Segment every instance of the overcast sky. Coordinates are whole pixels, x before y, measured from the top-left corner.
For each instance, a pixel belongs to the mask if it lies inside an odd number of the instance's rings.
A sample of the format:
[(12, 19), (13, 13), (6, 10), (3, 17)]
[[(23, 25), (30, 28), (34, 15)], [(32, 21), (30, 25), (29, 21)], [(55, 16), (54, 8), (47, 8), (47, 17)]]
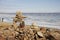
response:
[(60, 12), (60, 0), (0, 0), (0, 12), (7, 13), (12, 13), (17, 11), (18, 10), (22, 10), (20, 11), (27, 13), (25, 12), (30, 13), (45, 13), (56, 12)]

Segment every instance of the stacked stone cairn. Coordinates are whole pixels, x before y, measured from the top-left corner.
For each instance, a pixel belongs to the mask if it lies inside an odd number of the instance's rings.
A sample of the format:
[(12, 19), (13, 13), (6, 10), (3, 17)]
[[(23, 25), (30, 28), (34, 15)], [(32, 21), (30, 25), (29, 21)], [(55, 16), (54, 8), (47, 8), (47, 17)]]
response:
[(12, 24), (5, 22), (0, 22), (0, 40), (60, 40), (60, 30), (49, 28), (37, 26), (38, 25), (34, 22), (33, 21), (32, 25), (25, 25), (24, 18), (27, 18), (21, 14), (23, 13), (19, 11), (15, 13), (17, 14), (16, 15), (13, 20), (13, 24)]

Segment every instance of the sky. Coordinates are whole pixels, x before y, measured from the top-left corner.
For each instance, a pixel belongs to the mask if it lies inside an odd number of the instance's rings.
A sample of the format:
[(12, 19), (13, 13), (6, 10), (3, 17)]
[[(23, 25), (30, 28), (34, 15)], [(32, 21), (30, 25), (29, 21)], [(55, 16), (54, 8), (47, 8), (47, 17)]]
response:
[(25, 13), (49, 13), (60, 12), (60, 0), (0, 0), (0, 14), (1, 12), (4, 13), (14, 13), (18, 10), (19, 10)]

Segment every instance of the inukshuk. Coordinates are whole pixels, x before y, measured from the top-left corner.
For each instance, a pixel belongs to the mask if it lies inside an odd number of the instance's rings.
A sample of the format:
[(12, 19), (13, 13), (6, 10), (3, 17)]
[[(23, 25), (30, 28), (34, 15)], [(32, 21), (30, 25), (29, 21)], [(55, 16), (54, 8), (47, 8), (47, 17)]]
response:
[(19, 27), (22, 28), (25, 26), (24, 19), (25, 18), (27, 18), (21, 14), (23, 13), (19, 11), (18, 11), (17, 10), (16, 15), (13, 20), (13, 24), (16, 25), (18, 23), (19, 23)]

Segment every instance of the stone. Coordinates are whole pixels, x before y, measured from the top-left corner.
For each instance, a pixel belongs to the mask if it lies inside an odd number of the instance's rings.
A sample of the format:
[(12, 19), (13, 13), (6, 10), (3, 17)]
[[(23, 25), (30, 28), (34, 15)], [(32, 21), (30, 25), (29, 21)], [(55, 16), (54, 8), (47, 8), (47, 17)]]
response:
[(44, 36), (42, 32), (38, 31), (37, 34), (39, 36), (43, 38)]
[(43, 34), (47, 32), (45, 31), (47, 31), (45, 27), (41, 27), (40, 30)]
[(17, 29), (18, 25), (15, 23), (13, 23), (14, 30), (15, 29)]
[(28, 36), (26, 36), (25, 35), (24, 40), (28, 40)]
[(31, 26), (31, 30), (32, 29), (36, 31), (39, 31), (40, 29), (34, 21)]
[(55, 33), (51, 33), (49, 34), (57, 40), (60, 40), (60, 34), (56, 32)]
[(34, 27), (38, 26), (37, 25), (36, 22), (33, 22), (32, 25)]
[(10, 36), (6, 38), (8, 39), (6, 40), (14, 40), (16, 39), (12, 36)]
[(21, 24), (20, 22), (20, 28), (24, 28), (25, 26), (25, 22), (23, 20)]

